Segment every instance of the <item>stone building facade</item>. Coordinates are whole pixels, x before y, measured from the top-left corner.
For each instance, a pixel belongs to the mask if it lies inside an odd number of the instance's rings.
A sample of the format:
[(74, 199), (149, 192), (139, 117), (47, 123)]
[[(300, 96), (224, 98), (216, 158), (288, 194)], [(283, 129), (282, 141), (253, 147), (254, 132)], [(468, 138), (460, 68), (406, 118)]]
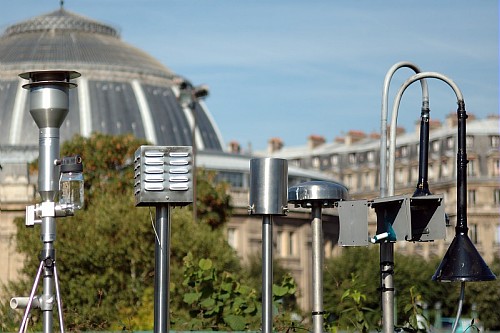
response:
[[(470, 114), (467, 123), (467, 137), (466, 141), (468, 162), (467, 169), (468, 222), (469, 236), (486, 261), (491, 262), (494, 257), (500, 257), (500, 147), (499, 115), (491, 116), (485, 119), (476, 119)], [(350, 131), (343, 137), (337, 138), (333, 143), (327, 143), (313, 136), (306, 145), (298, 147), (282, 147), (276, 150), (276, 142), (272, 143), (267, 153), (274, 157), (287, 158), (291, 165), (327, 173), (347, 186), (351, 197), (356, 198), (373, 199), (379, 196), (380, 186), (379, 176), (380, 172), (380, 139), (378, 134), (367, 134), (357, 131)], [(443, 194), (447, 213), (450, 219), (446, 240), (426, 243), (414, 243), (398, 242), (395, 248), (404, 253), (416, 253), (425, 257), (442, 256), (453, 238), (456, 216), (457, 128), (456, 114), (449, 114), (444, 122), (432, 121), (430, 125), (430, 135), (428, 173), (430, 191), (434, 194)], [(398, 128), (395, 159), (395, 194), (412, 194), (417, 183), (419, 159), (419, 127), (409, 134)], [(373, 236), (376, 227), (373, 215), (370, 220), (369, 230)]]

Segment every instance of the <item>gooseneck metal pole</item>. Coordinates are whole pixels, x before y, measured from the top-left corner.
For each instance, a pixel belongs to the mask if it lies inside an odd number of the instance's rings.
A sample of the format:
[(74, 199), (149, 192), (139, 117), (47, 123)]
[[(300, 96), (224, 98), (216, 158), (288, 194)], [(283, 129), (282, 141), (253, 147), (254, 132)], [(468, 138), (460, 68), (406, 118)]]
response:
[[(395, 324), (394, 307), (394, 244), (391, 242), (381, 242), (380, 247), (381, 293), (382, 313), (383, 317), (382, 322), (384, 333), (393, 333)], [(412, 63), (404, 61), (395, 64), (390, 68), (385, 77), (383, 87), (382, 97), (381, 120), (380, 172), (380, 197), (387, 197), (387, 126), (388, 104), (389, 85), (393, 76), (398, 69), (406, 67), (411, 69), (417, 73), (421, 70)], [(425, 80), (421, 80), (422, 96), (422, 110), (427, 109), (429, 101), (427, 84)], [(394, 190), (393, 188), (389, 195), (394, 195)], [(391, 146), (395, 145), (391, 140)], [(391, 133), (396, 131), (391, 129)]]
[(388, 195), (393, 195), (394, 191), (395, 159), (397, 118), (401, 99), (404, 92), (413, 82), (428, 78), (434, 78), (439, 79), (447, 83), (454, 91), (459, 105), (462, 103), (465, 106), (462, 93), (456, 84), (451, 80), (442, 74), (434, 72), (423, 72), (414, 75), (405, 81), (401, 86), (394, 100), (393, 108), (391, 116), (391, 125), (390, 138), (391, 144), (389, 148), (389, 162), (388, 183), (389, 191), (393, 191)]
[(322, 210), (321, 203), (315, 202), (312, 207), (312, 219), (311, 223), (312, 231), (312, 275), (313, 303), (312, 313), (313, 327), (313, 333), (319, 333), (323, 332), (323, 316), (324, 312), (323, 305), (323, 269), (324, 255), (322, 221)]
[[(410, 62), (403, 61), (395, 64), (390, 68), (386, 74), (384, 81), (382, 95), (381, 120), (381, 132), (380, 165), (380, 193), (381, 197), (387, 197), (387, 128), (388, 106), (388, 98), (390, 82), (396, 71), (401, 68), (409, 68), (418, 73), (422, 72), (417, 66)], [(428, 106), (429, 100), (427, 84), (425, 80), (421, 80), (422, 96), (422, 109)]]
[(158, 234), (158, 238), (155, 244), (155, 273), (154, 288), (156, 293), (154, 303), (154, 333), (164, 333), (169, 332), (169, 288), (170, 280), (169, 276), (170, 258), (170, 230), (171, 226), (170, 215), (170, 204), (165, 204), (156, 206), (156, 230)]

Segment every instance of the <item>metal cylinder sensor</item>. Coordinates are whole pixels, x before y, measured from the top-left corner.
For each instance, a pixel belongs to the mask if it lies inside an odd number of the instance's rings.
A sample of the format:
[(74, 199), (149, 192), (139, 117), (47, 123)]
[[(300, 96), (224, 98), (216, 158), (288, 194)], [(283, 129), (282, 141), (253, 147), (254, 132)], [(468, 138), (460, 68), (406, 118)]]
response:
[(249, 210), (250, 214), (259, 215), (286, 215), (288, 202), (287, 198), (288, 186), (288, 169), (287, 160), (274, 158), (259, 158), (250, 160), (250, 193)]

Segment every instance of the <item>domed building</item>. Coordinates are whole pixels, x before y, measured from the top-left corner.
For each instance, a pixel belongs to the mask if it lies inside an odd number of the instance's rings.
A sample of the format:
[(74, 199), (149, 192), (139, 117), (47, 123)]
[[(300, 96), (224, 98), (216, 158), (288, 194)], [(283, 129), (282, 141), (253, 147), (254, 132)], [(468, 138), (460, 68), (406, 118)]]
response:
[(188, 104), (179, 102), (180, 93), (179, 84), (188, 82), (174, 73), (148, 54), (122, 41), (117, 30), (110, 26), (62, 9), (9, 26), (0, 38), (0, 133), (0, 147), (38, 146), (38, 130), (28, 111), (29, 105), (28, 92), (20, 86), (27, 82), (17, 76), (23, 72), (48, 69), (61, 69), (79, 71), (82, 77), (77, 79), (78, 89), (71, 90), (69, 113), (61, 128), (61, 140), (68, 140), (76, 134), (88, 136), (93, 132), (112, 134), (131, 133), (156, 145), (192, 145), (192, 128), (196, 119), (197, 150), (223, 151), (223, 143), (216, 125), (208, 111), (201, 103)]
[[(32, 71), (61, 69), (80, 72), (82, 76), (75, 80), (79, 88), (70, 90), (69, 112), (60, 129), (61, 141), (69, 140), (77, 134), (87, 137), (96, 132), (115, 135), (130, 133), (155, 145), (168, 146), (188, 145), (196, 147), (196, 166), (217, 171), (217, 179), (231, 183), (233, 214), (226, 226), (226, 238), (244, 261), (261, 248), (261, 236), (260, 217), (248, 215), (249, 168), (251, 156), (239, 153), (239, 144), (232, 142), (227, 153), (215, 122), (197, 94), (198, 87), (193, 87), (189, 81), (174, 73), (148, 54), (122, 41), (116, 28), (70, 12), (61, 7), (60, 9), (7, 27), (0, 37), (0, 134), (0, 211), (0, 285), (16, 278), (23, 261), (15, 248), (12, 237), (16, 231), (13, 219), (24, 216), (26, 206), (35, 200), (36, 182), (28, 172), (28, 163), (38, 158), (38, 129), (29, 112), (29, 92), (21, 87), (28, 82), (20, 78), (19, 74)], [(310, 220), (308, 211), (291, 209), (287, 217), (276, 217), (274, 231), (279, 247), (275, 249), (279, 260), (292, 272), (301, 290), (299, 303), (305, 310), (312, 307), (310, 270), (312, 265)], [(324, 173), (288, 166), (288, 182), (290, 186), (310, 180), (333, 180)], [(325, 214), (325, 222), (330, 221), (324, 231), (325, 248), (330, 255), (338, 236), (338, 217), (333, 214)], [(193, 136), (192, 128), (197, 128)]]

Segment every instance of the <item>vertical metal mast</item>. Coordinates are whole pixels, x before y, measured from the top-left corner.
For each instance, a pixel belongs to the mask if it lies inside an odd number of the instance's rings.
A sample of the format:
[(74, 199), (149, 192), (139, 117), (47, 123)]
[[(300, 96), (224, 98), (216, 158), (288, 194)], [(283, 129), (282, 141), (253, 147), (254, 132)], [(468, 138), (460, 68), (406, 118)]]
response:
[[(39, 211), (41, 222), (41, 240), (44, 244), (40, 255), (43, 286), (43, 292), (39, 300), (39, 305), (42, 312), (43, 333), (53, 333), (53, 321), (54, 289), (58, 293), (57, 271), (55, 265), (55, 255), (54, 242), (56, 238), (56, 225), (55, 221), (56, 215), (55, 200), (59, 190), (58, 182), (59, 174), (59, 168), (58, 164), (60, 147), (60, 128), (68, 112), (69, 100), (69, 89), (77, 86), (69, 80), (79, 77), (79, 73), (72, 71), (39, 71), (20, 74), (22, 78), (30, 80), (30, 82), (22, 87), (30, 90), (30, 113), (39, 129), (39, 164), (38, 191), (42, 200)], [(64, 332), (59, 295), (57, 294), (61, 331)], [(23, 320), (21, 328), (27, 324), (27, 320)], [(33, 292), (29, 302), (33, 302)], [(25, 316), (29, 313), (29, 303)], [(36, 290), (36, 282), (33, 290)]]
[(250, 160), (250, 191), (249, 214), (263, 215), (262, 222), (262, 332), (267, 333), (272, 333), (272, 321), (273, 317), (272, 308), (272, 298), (273, 270), (272, 259), (273, 241), (272, 237), (273, 233), (273, 215), (286, 215), (287, 209), (288, 166), (286, 160), (273, 158), (262, 158)]

